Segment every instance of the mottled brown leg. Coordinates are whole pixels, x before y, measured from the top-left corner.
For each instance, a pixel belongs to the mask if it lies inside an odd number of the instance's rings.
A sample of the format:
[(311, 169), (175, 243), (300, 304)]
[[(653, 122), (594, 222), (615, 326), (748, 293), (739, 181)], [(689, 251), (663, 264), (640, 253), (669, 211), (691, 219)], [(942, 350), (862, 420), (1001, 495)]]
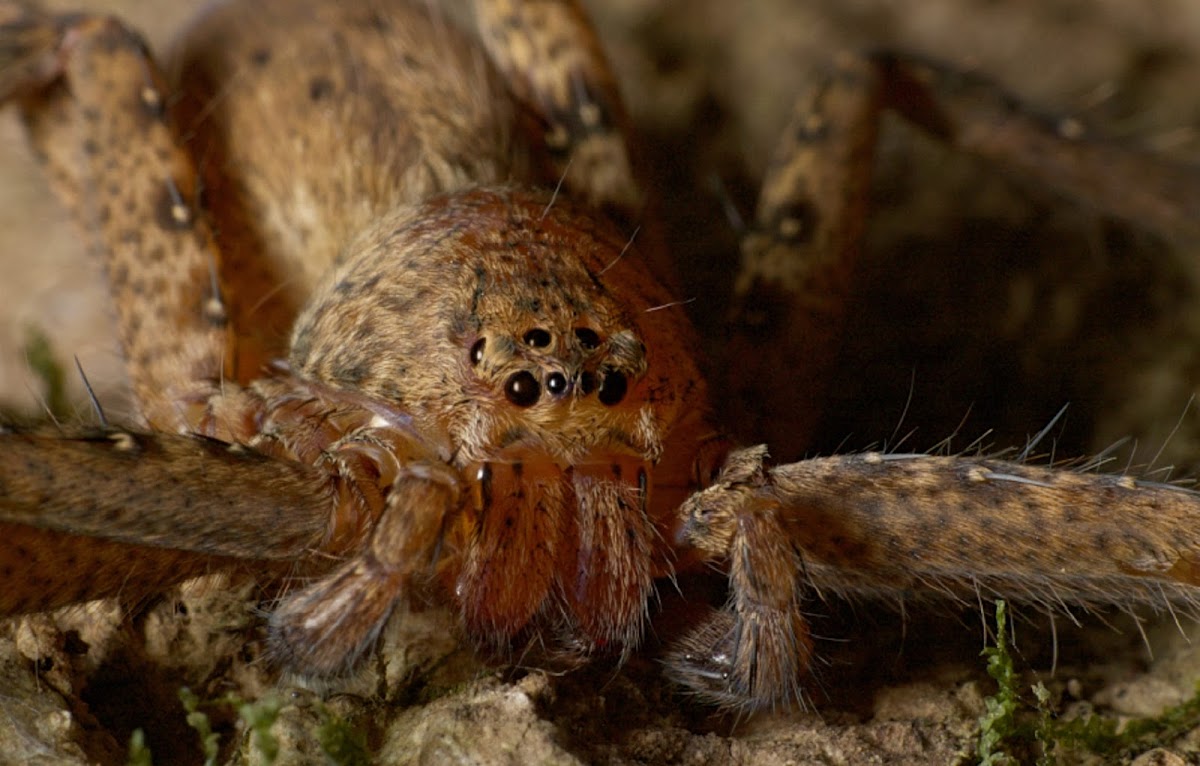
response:
[(609, 209), (628, 222), (640, 217), (643, 195), (630, 158), (629, 123), (612, 74), (595, 33), (579, 4), (571, 0), (474, 0), (482, 42), (519, 100), (539, 118), (540, 142), (549, 151), (550, 167), (547, 172), (549, 184), (561, 179), (566, 191), (596, 206)]
[(141, 39), (113, 19), (73, 16), (52, 17), (30, 12), (6, 15), (0, 34), (0, 96), (20, 102), (32, 142), (56, 191), (82, 228), (88, 246), (105, 265), (133, 386), (145, 423), (164, 431), (187, 432), (222, 378), (228, 330), (224, 304), (217, 283), (218, 257), (208, 225), (198, 208), (198, 188), (193, 160), (180, 148), (165, 115), (170, 92)]
[(805, 451), (819, 422), (828, 376), (836, 357), (863, 229), (881, 102), (879, 73), (865, 60), (848, 58), (796, 102), (793, 114), (766, 172), (753, 225), (743, 239), (741, 266), (734, 288), (733, 336), (727, 361), (728, 385), (743, 436), (766, 440), (778, 457), (795, 459)]
[(765, 451), (762, 447), (732, 452), (714, 486), (694, 494), (682, 507), (685, 523), (680, 537), (703, 557), (724, 564), (729, 574), (730, 596), (727, 606), (684, 638), (668, 657), (668, 671), (673, 679), (704, 702), (730, 709), (750, 709), (778, 706), (802, 706), (804, 702), (800, 681), (809, 668), (812, 646), (808, 626), (801, 610), (806, 586), (803, 555), (786, 526), (786, 507), (760, 492), (765, 483), (762, 465)]
[(996, 84), (974, 73), (963, 73), (930, 61), (897, 54), (875, 56), (875, 62), (886, 83), (886, 106), (953, 147), (995, 161), (1012, 170), (1104, 212), (1170, 236), (1200, 237), (1200, 168), (1173, 161), (1124, 144), (1089, 135), (1083, 123), (1073, 118), (1050, 118), (1038, 114)]
[(1103, 211), (1173, 236), (1200, 237), (1200, 171), (1109, 141), (1090, 139), (1079, 121), (1039, 117), (994, 83), (928, 62), (892, 53), (866, 57), (846, 56), (837, 68), (799, 101), (766, 175), (753, 226), (744, 238), (733, 313), (727, 385), (743, 435), (765, 440), (779, 459), (796, 459), (806, 450), (819, 423), (828, 375), (836, 356), (863, 229), (874, 145), (881, 113), (889, 109), (953, 148), (987, 158)]
[(119, 595), (134, 600), (187, 579), (240, 562), (255, 562), (256, 569), (283, 572), (324, 540), (329, 524), (328, 478), (323, 471), (291, 462), (266, 460), (251, 451), (210, 440), (171, 434), (143, 435), (109, 429), (70, 436), (5, 433), (0, 441), (0, 614), (48, 610), (72, 603)]
[[(733, 452), (716, 484), (692, 496), (684, 505), (681, 539), (707, 559), (728, 563), (732, 593), (730, 606), (709, 626), (686, 640), (672, 662), (673, 674), (702, 697), (727, 706), (758, 705), (799, 698), (791, 689), (808, 663), (809, 646), (799, 606), (800, 582), (816, 594), (901, 600), (914, 591), (975, 604), (979, 598), (1000, 597), (1053, 610), (1104, 605), (1196, 614), (1200, 606), (1200, 535), (1194, 522), (1200, 513), (1200, 495), (1185, 489), (1118, 476), (1041, 467), (986, 458), (869, 453), (808, 460), (767, 469), (761, 464), (766, 452), (762, 447)], [(759, 657), (742, 651), (749, 641), (759, 649)]]

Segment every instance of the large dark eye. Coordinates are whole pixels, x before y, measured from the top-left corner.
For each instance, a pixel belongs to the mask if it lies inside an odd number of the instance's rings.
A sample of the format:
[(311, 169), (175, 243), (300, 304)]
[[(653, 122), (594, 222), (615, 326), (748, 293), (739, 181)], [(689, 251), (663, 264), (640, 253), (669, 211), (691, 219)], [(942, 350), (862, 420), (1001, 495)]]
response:
[(546, 378), (546, 388), (551, 394), (557, 396), (562, 394), (567, 390), (568, 382), (564, 374), (560, 372), (553, 372)]
[(505, 383), (505, 394), (508, 400), (513, 404), (520, 407), (528, 407), (537, 402), (540, 394), (540, 386), (536, 378), (529, 371), (520, 371), (510, 376)]
[(549, 332), (541, 328), (529, 329), (522, 338), (527, 345), (540, 348), (548, 346), (551, 342), (551, 336)]
[(609, 406), (615, 405), (623, 399), (627, 391), (627, 380), (624, 374), (618, 371), (606, 371), (602, 377), (598, 394), (598, 398), (602, 404)]
[(469, 353), (469, 358), (472, 365), (477, 365), (482, 361), (486, 344), (486, 338), (479, 338), (472, 346)]
[(581, 327), (575, 329), (574, 333), (581, 346), (586, 350), (591, 350), (597, 348), (600, 344), (600, 337), (595, 331), (588, 328)]

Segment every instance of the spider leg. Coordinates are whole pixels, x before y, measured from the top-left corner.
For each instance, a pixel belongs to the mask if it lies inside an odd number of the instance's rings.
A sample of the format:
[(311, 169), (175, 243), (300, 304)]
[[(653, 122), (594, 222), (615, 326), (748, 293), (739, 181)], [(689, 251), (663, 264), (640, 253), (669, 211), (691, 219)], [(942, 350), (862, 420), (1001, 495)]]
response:
[(460, 488), (455, 472), (445, 466), (432, 463), (408, 462), (393, 464), (398, 473), (387, 499), (387, 505), (373, 529), (366, 548), (318, 581), (287, 594), (270, 616), (271, 646), (276, 657), (301, 673), (329, 676), (349, 669), (374, 642), (396, 606), (416, 587), (431, 585), (436, 576), (441, 543), (459, 500)]
[[(1200, 513), (1200, 494), (1182, 488), (1139, 481), (1129, 477), (1047, 468), (987, 458), (869, 453), (821, 458), (764, 469), (762, 447), (733, 452), (716, 484), (693, 495), (684, 505), (680, 540), (715, 561), (728, 561), (732, 594), (729, 607), (714, 621), (727, 629), (701, 628), (672, 659), (674, 675), (701, 696), (727, 706), (768, 704), (796, 697), (788, 685), (799, 677), (773, 676), (774, 684), (761, 684), (748, 672), (765, 661), (787, 673), (804, 671), (809, 653), (799, 609), (800, 577), (817, 593), (902, 599), (940, 596), (971, 604), (980, 595), (1034, 603), (1052, 608), (1063, 603), (1132, 609), (1141, 606), (1172, 613), (1179, 607), (1194, 614), (1200, 606), (1200, 536), (1194, 532)], [(749, 655), (735, 637), (755, 634), (758, 650), (792, 646), (795, 658)], [(790, 603), (781, 597), (790, 586), (796, 589)], [(791, 623), (782, 617), (792, 609)]]
[(30, 137), (55, 190), (76, 219), (91, 251), (103, 260), (134, 391), (145, 423), (160, 431), (191, 431), (199, 408), (217, 390), (225, 363), (229, 326), (218, 282), (219, 258), (208, 223), (199, 208), (197, 175), (192, 159), (182, 150), (167, 117), (170, 95), (164, 79), (140, 38), (113, 19), (75, 15), (53, 16), (21, 10), (6, 15), (0, 30), (0, 99), (20, 104)]
[[(42, 611), (73, 603), (118, 595), (139, 596), (215, 570), (253, 561), (258, 566), (289, 566), (321, 542), (328, 524), (327, 476), (321, 471), (289, 462), (268, 460), (245, 449), (212, 440), (170, 434), (144, 435), (108, 429), (69, 436), (17, 433), (3, 435), (4, 460), (0, 462), (0, 568), (6, 586), (0, 594), (0, 614)], [(187, 509), (184, 517), (144, 511), (181, 505)], [(254, 483), (244, 481), (246, 470), (254, 471)]]
[(1200, 169), (1121, 143), (1090, 135), (1081, 121), (1071, 118), (1052, 118), (1038, 114), (996, 84), (975, 73), (963, 73), (932, 61), (897, 53), (884, 53), (871, 58), (885, 83), (885, 106), (952, 147), (999, 163), (1097, 209), (1167, 235), (1194, 239), (1200, 236)]
[(819, 422), (827, 377), (836, 357), (865, 218), (870, 176), (881, 109), (882, 83), (876, 69), (860, 59), (848, 58), (796, 100), (791, 118), (766, 171), (753, 223), (742, 240), (740, 270), (734, 286), (733, 332), (725, 367), (737, 375), (727, 384), (744, 433), (767, 441), (782, 456), (799, 456), (807, 446)]
[(535, 145), (544, 146), (549, 156), (544, 180), (552, 186), (559, 181), (566, 191), (629, 222), (640, 218), (643, 193), (630, 155), (629, 120), (617, 91), (615, 80), (589, 20), (578, 3), (571, 0), (537, 0), (528, 3), (511, 0), (475, 0), (474, 5), (482, 43), (519, 100), (539, 123), (530, 129), (542, 131)]
[(729, 574), (730, 594), (727, 606), (684, 637), (667, 659), (669, 676), (702, 701), (733, 710), (803, 703), (800, 680), (809, 665), (812, 647), (808, 626), (802, 613), (805, 585), (802, 552), (788, 533), (784, 506), (768, 497), (761, 502), (746, 502), (745, 494), (761, 481), (762, 447), (732, 452), (714, 485), (693, 495), (682, 507), (685, 524), (678, 533), (679, 540), (713, 561), (723, 562)]
[(796, 459), (809, 447), (821, 415), (827, 377), (836, 358), (866, 215), (870, 176), (879, 121), (890, 110), (955, 149), (988, 159), (1104, 212), (1176, 237), (1195, 238), (1200, 235), (1200, 168), (1180, 164), (1116, 142), (1090, 137), (1076, 119), (1051, 119), (1038, 115), (991, 81), (913, 57), (888, 53), (868, 56), (844, 56), (835, 69), (800, 98), (768, 168), (753, 223), (743, 240), (740, 270), (734, 287), (733, 336), (726, 366), (737, 378), (726, 382), (744, 436), (764, 440), (781, 459)]

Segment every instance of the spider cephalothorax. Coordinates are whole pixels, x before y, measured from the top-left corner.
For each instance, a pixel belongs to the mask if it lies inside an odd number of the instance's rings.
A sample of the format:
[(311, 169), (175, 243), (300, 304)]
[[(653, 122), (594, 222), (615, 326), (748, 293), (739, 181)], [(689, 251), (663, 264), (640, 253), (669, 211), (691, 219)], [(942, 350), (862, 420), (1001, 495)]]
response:
[[(703, 387), (686, 351), (693, 335), (682, 312), (663, 310), (667, 293), (641, 268), (634, 245), (562, 199), (513, 188), (462, 191), (382, 217), (367, 235), (358, 238), (297, 321), (290, 366), (299, 375), (370, 396), (407, 413), (421, 434), (442, 434), (453, 465), (473, 488), (459, 518), (447, 521), (439, 544), (470, 634), (505, 643), (537, 617), (577, 645), (629, 648), (637, 644), (654, 578), (672, 572), (656, 541), (669, 531), (671, 508), (657, 501), (654, 490), (664, 446), (687, 415), (703, 420)], [(663, 475), (666, 485), (686, 483), (686, 477)], [(616, 292), (632, 280), (638, 290)]]

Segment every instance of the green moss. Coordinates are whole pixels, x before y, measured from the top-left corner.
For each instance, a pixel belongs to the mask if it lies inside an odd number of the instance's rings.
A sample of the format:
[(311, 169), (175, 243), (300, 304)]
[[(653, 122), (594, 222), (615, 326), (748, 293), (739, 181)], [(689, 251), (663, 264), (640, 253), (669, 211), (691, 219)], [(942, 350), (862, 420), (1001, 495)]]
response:
[(271, 729), (278, 717), (283, 705), (279, 695), (270, 694), (255, 702), (244, 702), (237, 705), (238, 713), (250, 733), (251, 745), (259, 754), (265, 764), (272, 764), (279, 755), (280, 745)]
[(24, 330), (23, 350), (28, 366), (41, 385), (38, 392), (42, 398), (41, 411), (31, 412), (20, 409), (6, 407), (0, 408), (0, 423), (30, 425), (42, 423), (48, 419), (71, 420), (72, 412), (67, 393), (65, 373), (56, 356), (47, 335), (34, 325)]
[(996, 601), (996, 645), (987, 647), (982, 654), (987, 658), (987, 672), (997, 683), (997, 693), (985, 699), (985, 711), (979, 720), (980, 730), (977, 748), (978, 763), (984, 766), (1030, 762), (1034, 760), (1041, 766), (1048, 766), (1088, 752), (1112, 761), (1131, 759), (1139, 754), (1166, 744), (1200, 725), (1200, 684), (1192, 698), (1155, 716), (1128, 721), (1122, 728), (1116, 719), (1094, 714), (1068, 720), (1061, 720), (1051, 704), (1051, 692), (1040, 682), (1031, 687), (1032, 699), (1020, 694), (1020, 681), (1008, 651), (1006, 603)]
[(1049, 737), (1061, 748), (1069, 750), (1084, 750), (1109, 757), (1129, 757), (1166, 744), (1200, 725), (1200, 685), (1195, 694), (1180, 704), (1167, 709), (1158, 715), (1129, 721), (1122, 728), (1117, 720), (1095, 715), (1065, 721), (1057, 720), (1046, 714), (1045, 728)]
[(985, 699), (985, 711), (979, 720), (980, 732), (977, 749), (980, 766), (998, 766), (1015, 762), (1005, 751), (1005, 744), (1017, 731), (1016, 715), (1020, 707), (1020, 697), (1017, 687), (1017, 680), (1007, 643), (1007, 604), (1000, 599), (996, 603), (996, 645), (985, 648), (981, 654), (987, 658), (987, 673), (998, 683), (998, 690), (996, 694)]
[(334, 715), (321, 705), (320, 713), (322, 719), (317, 731), (318, 741), (322, 749), (334, 764), (341, 766), (368, 766), (371, 762), (368, 747), (366, 733), (343, 719)]
[[(199, 734), (199, 747), (204, 757), (204, 766), (216, 766), (220, 753), (220, 735), (213, 730), (209, 716), (202, 708), (235, 710), (249, 735), (251, 749), (264, 764), (272, 764), (280, 755), (280, 744), (272, 729), (285, 705), (279, 694), (270, 694), (256, 701), (248, 701), (231, 694), (212, 700), (202, 700), (187, 687), (179, 690), (179, 697), (187, 715), (187, 724)], [(316, 701), (315, 705), (318, 721), (315, 731), (309, 730), (333, 766), (368, 766), (371, 762), (366, 731), (333, 714), (323, 703)], [(129, 765), (134, 766), (151, 766), (140, 729), (131, 739)]]
[(55, 418), (63, 418), (69, 416), (69, 402), (67, 397), (64, 372), (55, 355), (48, 337), (40, 328), (31, 326), (26, 328), (24, 340), (24, 352), (30, 368), (43, 384), (46, 410)]
[(200, 746), (205, 759), (204, 766), (215, 766), (219, 753), (219, 735), (213, 732), (208, 716), (203, 711), (199, 710), (200, 700), (188, 687), (182, 687), (178, 693), (182, 704), (187, 714), (186, 721), (189, 726), (197, 731), (200, 738)]
[(133, 730), (129, 740), (127, 766), (152, 766), (152, 758), (151, 753), (145, 741), (145, 732), (140, 728)]

